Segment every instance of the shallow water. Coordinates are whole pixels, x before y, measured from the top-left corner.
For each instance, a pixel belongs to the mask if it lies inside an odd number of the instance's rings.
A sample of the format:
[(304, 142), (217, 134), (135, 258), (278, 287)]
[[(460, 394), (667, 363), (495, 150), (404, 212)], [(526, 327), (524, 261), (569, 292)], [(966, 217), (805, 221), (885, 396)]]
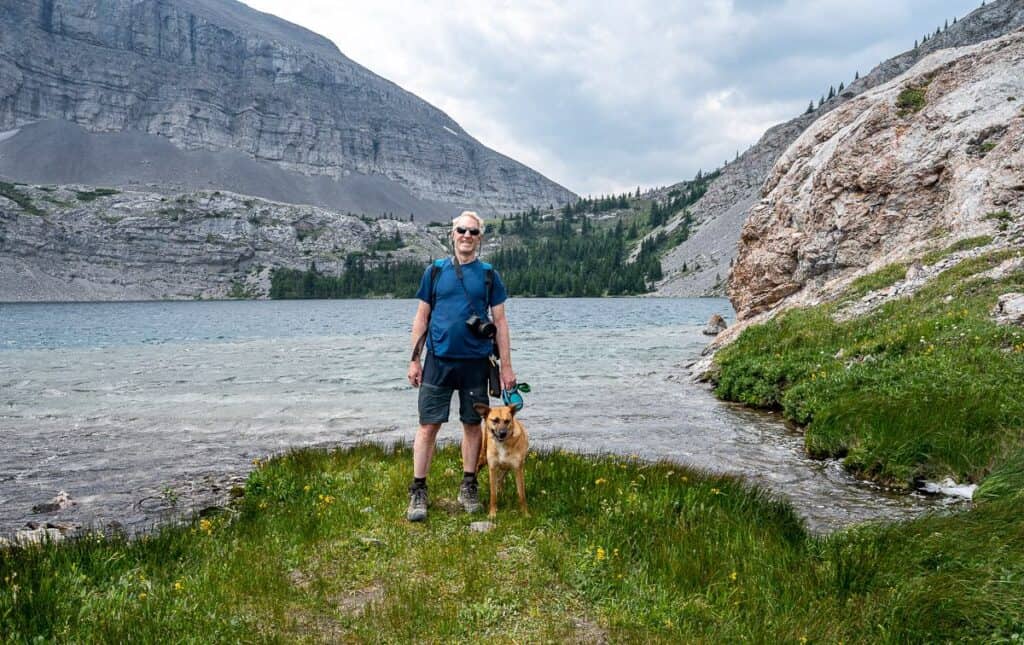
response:
[[(125, 303), (0, 305), (0, 534), (12, 532), (30, 520), (63, 519), (101, 526), (113, 520), (136, 530), (205, 502), (213, 489), (247, 473), (252, 460), (296, 446), (410, 442), (416, 424), (415, 392), (405, 381), (413, 300)], [(532, 446), (675, 460), (700, 469), (741, 474), (791, 500), (813, 531), (826, 531), (864, 520), (909, 518), (947, 503), (940, 499), (891, 494), (847, 476), (836, 462), (812, 460), (803, 455), (802, 438), (773, 416), (716, 401), (704, 387), (689, 383), (681, 366), (696, 357), (707, 340), (699, 331), (712, 313), (733, 314), (725, 299), (516, 299), (508, 302), (517, 376), (533, 386), (521, 418), (530, 430)], [(49, 499), (65, 489), (79, 505), (54, 515), (33, 515), (31, 506)], [(459, 436), (455, 424), (447, 424), (440, 435), (449, 442)]]

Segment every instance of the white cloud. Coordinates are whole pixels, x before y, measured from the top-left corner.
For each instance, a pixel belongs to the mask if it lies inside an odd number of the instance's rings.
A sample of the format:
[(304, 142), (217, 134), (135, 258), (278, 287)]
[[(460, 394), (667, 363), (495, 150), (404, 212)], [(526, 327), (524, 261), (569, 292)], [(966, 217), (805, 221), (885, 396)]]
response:
[(717, 166), (755, 142), (767, 128), (802, 112), (808, 101), (893, 55), (955, 15), (962, 16), (977, 6), (973, 0), (689, 0), (669, 3), (647, 0), (624, 3), (528, 0), (471, 2), (467, 0), (406, 2), (340, 3), (323, 0), (245, 0), (250, 6), (304, 26), (333, 40), (346, 56), (441, 108), (481, 142), (534, 168), (571, 189), (584, 194), (668, 184)]

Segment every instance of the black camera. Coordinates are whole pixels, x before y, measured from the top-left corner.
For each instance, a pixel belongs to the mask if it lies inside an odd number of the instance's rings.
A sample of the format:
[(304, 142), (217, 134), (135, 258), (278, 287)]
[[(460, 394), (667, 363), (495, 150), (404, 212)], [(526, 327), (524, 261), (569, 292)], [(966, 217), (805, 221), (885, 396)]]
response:
[(497, 331), (496, 325), (492, 322), (487, 320), (483, 320), (474, 314), (464, 322), (476, 337), (492, 339), (495, 338)]

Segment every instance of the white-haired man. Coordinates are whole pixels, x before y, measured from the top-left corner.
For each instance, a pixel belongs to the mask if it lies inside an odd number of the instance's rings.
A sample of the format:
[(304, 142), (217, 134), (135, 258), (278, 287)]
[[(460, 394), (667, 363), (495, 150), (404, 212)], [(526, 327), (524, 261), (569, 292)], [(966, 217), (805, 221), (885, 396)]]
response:
[[(487, 384), (492, 346), (496, 341), (501, 359), (500, 379), (503, 388), (511, 389), (516, 380), (511, 361), (509, 333), (504, 304), (508, 294), (499, 274), (489, 265), (478, 260), (485, 224), (476, 212), (465, 211), (452, 221), (453, 256), (435, 262), (424, 272), (416, 297), (420, 300), (412, 325), (413, 352), (407, 375), (411, 384), (419, 389), (418, 401), (419, 425), (413, 448), (413, 481), (409, 489), (408, 521), (421, 521), (426, 518), (428, 502), (426, 482), (440, 426), (448, 420), (453, 391), (459, 391), (459, 416), (463, 426), (462, 452), (464, 475), (457, 498), (465, 510), (471, 513), (481, 511), (476, 476), (477, 461), (481, 443), (481, 418), (473, 407), (475, 403), (489, 404)], [(422, 367), (419, 354), (425, 346), (426, 355)], [(479, 323), (469, 324), (474, 317)]]

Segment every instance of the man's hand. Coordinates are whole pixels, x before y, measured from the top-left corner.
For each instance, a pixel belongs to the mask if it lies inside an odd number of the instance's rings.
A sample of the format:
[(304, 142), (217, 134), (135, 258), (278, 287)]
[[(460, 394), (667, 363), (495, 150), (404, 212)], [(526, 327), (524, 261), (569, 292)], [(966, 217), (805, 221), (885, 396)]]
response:
[(420, 363), (418, 360), (410, 361), (410, 365), (407, 373), (407, 377), (411, 385), (418, 388), (422, 381), (422, 368)]
[(512, 368), (503, 364), (500, 370), (500, 378), (503, 389), (510, 390), (516, 383), (516, 377)]

